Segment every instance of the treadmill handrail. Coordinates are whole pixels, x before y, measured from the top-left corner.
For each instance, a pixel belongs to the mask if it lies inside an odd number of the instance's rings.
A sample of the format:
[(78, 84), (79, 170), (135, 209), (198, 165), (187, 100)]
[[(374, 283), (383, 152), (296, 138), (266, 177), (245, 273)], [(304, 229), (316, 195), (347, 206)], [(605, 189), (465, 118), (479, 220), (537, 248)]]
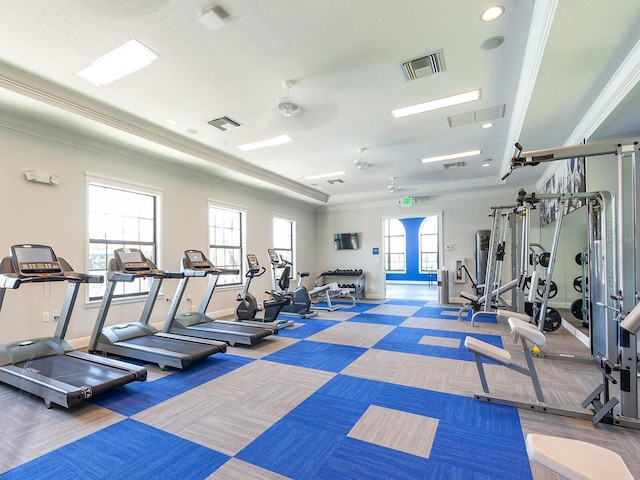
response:
[(22, 279), (18, 278), (15, 274), (0, 274), (0, 289), (15, 289), (19, 288), (22, 282)]
[(213, 271), (213, 269), (209, 268), (205, 269), (183, 269), (182, 272), (185, 277), (204, 277)]
[(41, 274), (37, 276), (31, 276), (25, 277), (14, 273), (8, 274), (0, 274), (0, 288), (7, 288), (16, 289), (25, 283), (38, 283), (43, 282), (66, 281), (72, 283), (100, 283), (104, 282), (104, 275), (87, 274), (73, 271), (67, 271), (59, 274)]
[(174, 278), (178, 279), (184, 277), (184, 272), (165, 271), (157, 268), (155, 269), (138, 271), (134, 272), (124, 272), (116, 270), (110, 270), (107, 275), (108, 280), (116, 282), (131, 282), (137, 278), (142, 278), (146, 277), (155, 278)]

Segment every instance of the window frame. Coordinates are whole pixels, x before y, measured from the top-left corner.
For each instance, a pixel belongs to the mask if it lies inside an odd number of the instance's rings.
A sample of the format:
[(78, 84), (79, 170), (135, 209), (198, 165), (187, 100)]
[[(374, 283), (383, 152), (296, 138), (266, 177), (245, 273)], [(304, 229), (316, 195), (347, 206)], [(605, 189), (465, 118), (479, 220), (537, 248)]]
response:
[[(238, 269), (240, 274), (236, 275), (221, 275), (218, 280), (217, 287), (221, 287), (222, 289), (243, 286), (246, 280), (245, 276), (246, 268), (246, 264), (245, 260), (246, 254), (246, 234), (247, 212), (245, 208), (240, 207), (233, 205), (221, 203), (213, 200), (209, 200), (207, 208), (208, 246), (208, 250), (207, 255), (212, 263), (217, 267), (223, 268)], [(239, 245), (216, 245), (212, 236), (213, 229), (217, 227), (211, 224), (211, 211), (215, 209), (228, 211), (239, 215), (239, 232), (238, 236), (239, 240)], [(213, 254), (213, 250), (221, 248), (228, 250), (236, 249), (239, 253), (239, 261), (238, 265), (218, 265), (215, 260), (217, 256)], [(231, 277), (232, 281), (226, 281)], [(235, 276), (237, 280), (233, 280)]]
[[(95, 272), (104, 272), (105, 280), (102, 284), (92, 284), (99, 287), (101, 293), (99, 297), (93, 293), (91, 288), (86, 288), (86, 300), (87, 304), (100, 302), (105, 292), (109, 261), (113, 256), (113, 252), (116, 248), (129, 247), (139, 248), (144, 251), (143, 246), (151, 247), (153, 252), (149, 258), (157, 267), (161, 261), (162, 208), (164, 191), (159, 188), (138, 183), (124, 181), (120, 179), (98, 175), (85, 173), (85, 190), (86, 200), (85, 209), (86, 233), (85, 248), (87, 249), (85, 253), (86, 271), (90, 273)], [(153, 197), (153, 227), (152, 231), (153, 241), (135, 241), (131, 239), (106, 239), (102, 242), (91, 236), (91, 217), (92, 213), (90, 188), (94, 186), (114, 190), (119, 190), (127, 194), (133, 194)], [(137, 291), (124, 292), (125, 288), (131, 289), (131, 285), (122, 287), (123, 292), (114, 293), (113, 300), (120, 301), (138, 301), (147, 297), (151, 283), (149, 279), (136, 279)], [(92, 244), (105, 244), (106, 262), (103, 269), (98, 270), (91, 268)]]
[[(419, 241), (419, 261), (418, 270), (420, 274), (426, 274), (433, 273), (434, 270), (437, 271), (441, 268), (441, 217), (439, 214), (433, 214), (431, 215), (426, 215), (423, 220), (418, 231)], [(436, 268), (423, 268), (423, 255), (435, 254), (436, 262)], [(437, 250), (433, 251), (424, 249), (423, 247), (425, 238), (428, 236), (435, 236), (435, 242)], [(436, 233), (422, 233), (425, 226), (429, 219), (433, 218), (435, 217)]]
[[(296, 237), (297, 223), (294, 218), (288, 217), (282, 215), (274, 214), (272, 217), (272, 244), (277, 253), (292, 264), (291, 269), (291, 279), (294, 276), (296, 260)], [(276, 221), (287, 223), (289, 226), (289, 233), (290, 243), (289, 248), (282, 248), (276, 245)]]
[[(384, 249), (384, 272), (392, 274), (403, 274), (407, 272), (406, 258), (407, 254), (406, 249), (406, 229), (400, 220), (397, 218), (388, 217), (383, 219), (383, 239), (385, 248)], [(403, 268), (398, 270), (391, 270), (391, 255), (401, 255)], [(400, 238), (404, 239), (403, 243), (403, 248), (401, 252), (396, 252), (391, 250), (391, 238)], [(403, 235), (391, 235), (390, 233), (391, 221), (397, 221), (403, 230)]]

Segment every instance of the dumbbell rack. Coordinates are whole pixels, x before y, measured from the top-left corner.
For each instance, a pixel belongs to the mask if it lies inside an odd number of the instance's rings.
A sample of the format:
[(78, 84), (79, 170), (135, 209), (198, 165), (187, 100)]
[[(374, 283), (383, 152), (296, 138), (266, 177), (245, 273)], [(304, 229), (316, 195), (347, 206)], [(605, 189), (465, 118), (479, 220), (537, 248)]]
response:
[(353, 292), (356, 299), (363, 299), (365, 295), (365, 287), (366, 283), (365, 279), (365, 275), (361, 269), (335, 269), (324, 271), (315, 278), (314, 284), (316, 287), (324, 285), (331, 282), (331, 280), (335, 281), (340, 287)]

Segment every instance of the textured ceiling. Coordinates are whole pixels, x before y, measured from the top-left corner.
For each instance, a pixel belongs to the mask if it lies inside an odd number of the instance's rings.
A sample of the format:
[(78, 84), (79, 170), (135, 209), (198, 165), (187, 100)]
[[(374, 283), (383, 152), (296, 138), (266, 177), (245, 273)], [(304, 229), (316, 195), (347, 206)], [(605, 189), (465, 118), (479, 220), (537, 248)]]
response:
[[(469, 0), (384, 2), (376, 0), (329, 1), (297, 0), (160, 1), (110, 2), (59, 0), (46, 13), (38, 1), (0, 0), (0, 122), (39, 131), (110, 149), (130, 149), (157, 161), (186, 163), (197, 171), (294, 196), (313, 205), (391, 201), (403, 195), (424, 196), (490, 189), (513, 189), (534, 183), (543, 172), (524, 168), (502, 181), (517, 140), (527, 149), (541, 149), (594, 138), (640, 134), (638, 79), (640, 75), (640, 1), (617, 0), (615, 11), (605, 11), (600, 0), (581, 0), (505, 2), (506, 11), (502, 18), (486, 24), (479, 19), (485, 4)], [(93, 60), (134, 37), (161, 56), (147, 68), (99, 89), (74, 74)], [(397, 119), (389, 113), (393, 109), (475, 89), (481, 89), (481, 98), (471, 103)], [(407, 82), (400, 62), (440, 49), (443, 53), (446, 71)], [(504, 116), (484, 131), (477, 122), (451, 128), (448, 118), (504, 105)], [(420, 158), (482, 148), (482, 155), (465, 160), (465, 168), (443, 168), (443, 162), (422, 165)], [(289, 92), (303, 108), (299, 115), (287, 119), (277, 111), (277, 100), (284, 95), (283, 80), (295, 81)], [(218, 4), (229, 14), (221, 28), (211, 32), (198, 21), (198, 14)], [(244, 153), (236, 146), (288, 133), (293, 143)], [(245, 126), (224, 133), (206, 123), (224, 114)], [(303, 176), (345, 170), (340, 184), (305, 180)], [(482, 49), (483, 42), (494, 36), (504, 36), (504, 44), (492, 50)], [(353, 166), (360, 148), (370, 167), (360, 171)], [(394, 176), (398, 190), (391, 194), (387, 187)], [(490, 168), (480, 166), (490, 158)]]

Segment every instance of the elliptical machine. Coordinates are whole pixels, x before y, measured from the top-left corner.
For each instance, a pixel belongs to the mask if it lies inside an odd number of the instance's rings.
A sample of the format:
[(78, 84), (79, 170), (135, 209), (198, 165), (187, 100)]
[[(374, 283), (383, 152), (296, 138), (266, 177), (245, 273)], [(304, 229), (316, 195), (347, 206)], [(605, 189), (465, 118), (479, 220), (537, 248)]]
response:
[[(311, 297), (306, 287), (302, 285), (302, 279), (309, 276), (309, 272), (298, 272), (299, 278), (297, 286), (293, 292), (289, 291), (292, 264), (277, 253), (275, 249), (269, 248), (268, 253), (272, 269), (272, 290), (271, 294), (277, 296), (285, 296), (289, 299), (289, 303), (282, 309), (281, 313), (299, 316), (301, 318), (308, 318), (317, 316), (317, 312), (310, 309), (312, 302)], [(279, 277), (277, 272), (280, 268), (282, 270)]]
[(239, 294), (237, 298), (238, 303), (235, 310), (235, 316), (237, 320), (250, 322), (255, 321), (258, 323), (272, 322), (282, 328), (292, 325), (295, 322), (288, 320), (278, 320), (278, 316), (282, 308), (289, 304), (289, 299), (283, 295), (272, 295), (272, 299), (263, 300), (264, 316), (261, 320), (255, 316), (259, 310), (258, 302), (255, 296), (249, 292), (250, 285), (253, 278), (258, 277), (264, 274), (266, 269), (260, 266), (255, 254), (247, 254), (248, 272), (244, 275), (247, 279), (242, 294)]

